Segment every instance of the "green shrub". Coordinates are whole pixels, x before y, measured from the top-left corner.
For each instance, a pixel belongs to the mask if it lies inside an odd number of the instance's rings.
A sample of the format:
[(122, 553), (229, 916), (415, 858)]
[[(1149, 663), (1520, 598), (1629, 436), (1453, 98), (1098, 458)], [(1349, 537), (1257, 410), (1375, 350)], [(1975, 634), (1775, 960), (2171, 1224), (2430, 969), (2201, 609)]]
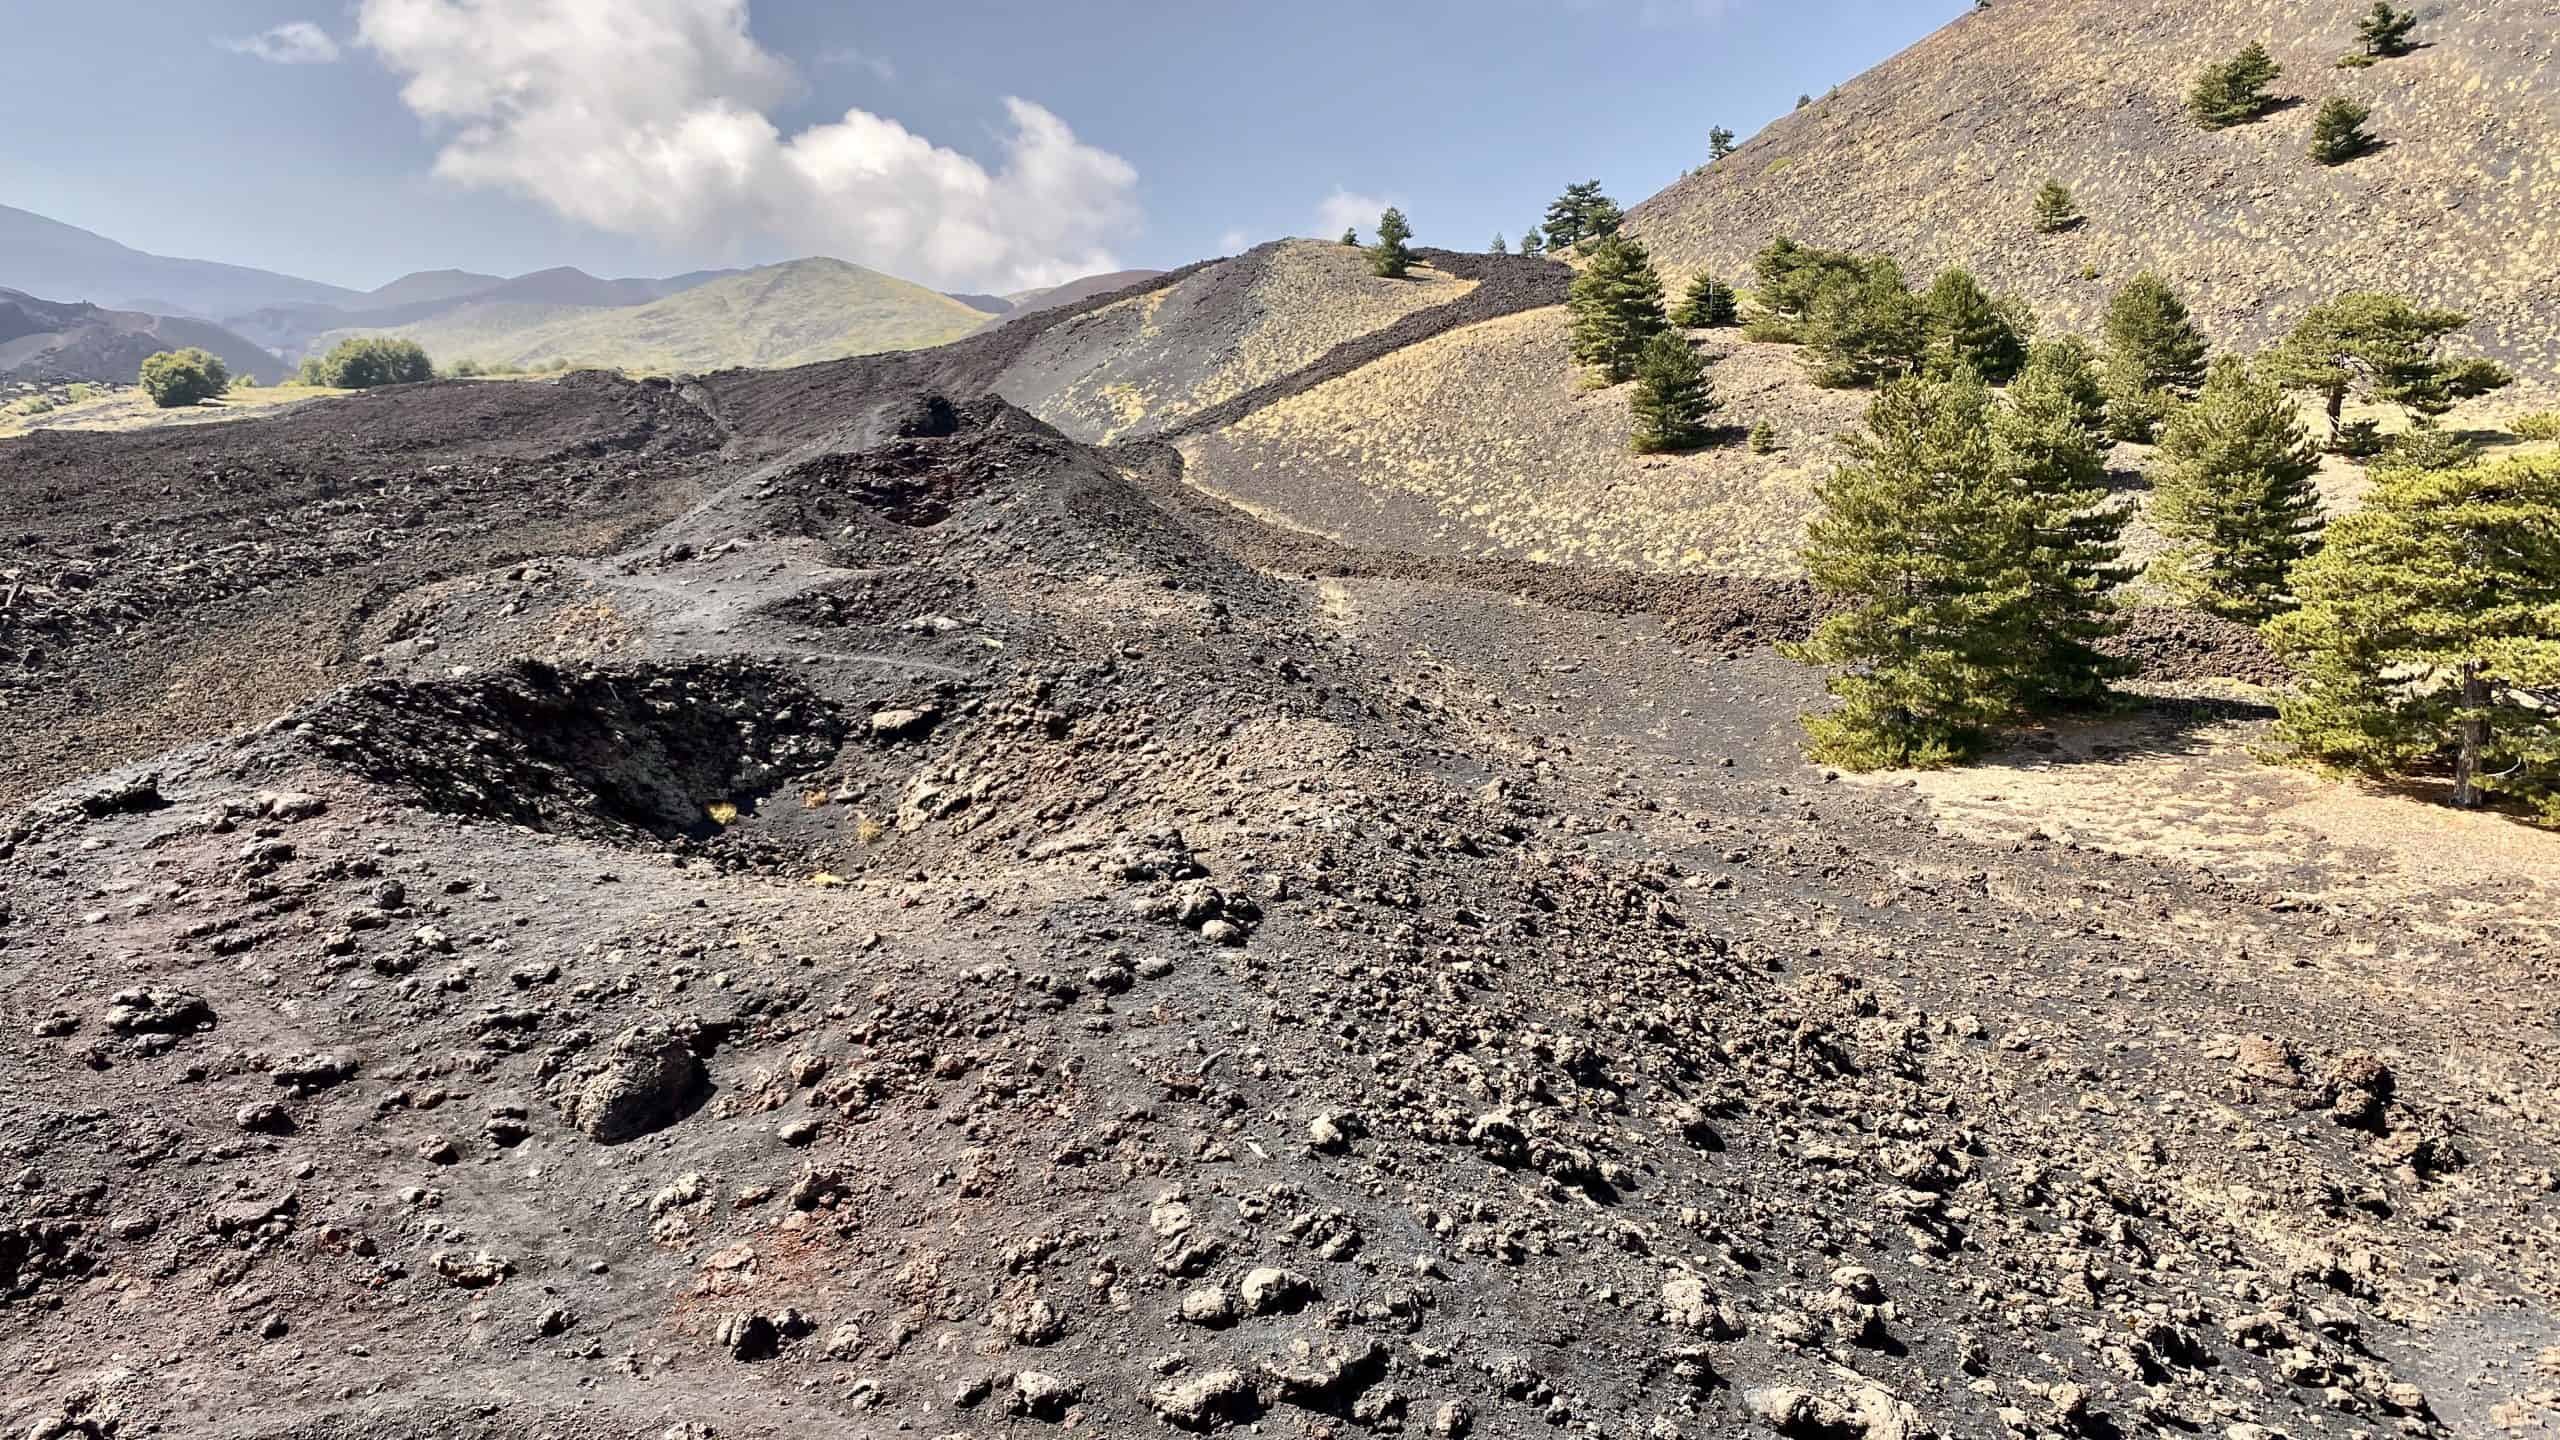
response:
[(195, 347), (161, 352), (148, 357), (140, 367), (139, 382), (158, 408), (189, 407), (222, 394), (229, 382), (228, 368), (218, 357)]
[(2414, 422), (2410, 429), (2391, 439), (2383, 448), (2374, 468), (2403, 471), (2445, 471), (2463, 468), (2478, 460), (2479, 444), (2458, 432), (2447, 430), (2430, 417)]
[(1749, 436), (1749, 447), (1753, 454), (1766, 455), (1774, 453), (1780, 446), (1776, 430), (1770, 422), (1763, 420), (1752, 427)]
[(302, 383), (333, 388), (367, 389), (385, 385), (422, 382), (434, 378), (433, 365), (425, 350), (414, 341), (381, 337), (352, 337), (342, 341), (325, 356), (305, 359), (301, 373)]
[(2543, 411), (2519, 416), (2509, 426), (2510, 431), (2517, 439), (2525, 441), (2560, 441), (2560, 411)]

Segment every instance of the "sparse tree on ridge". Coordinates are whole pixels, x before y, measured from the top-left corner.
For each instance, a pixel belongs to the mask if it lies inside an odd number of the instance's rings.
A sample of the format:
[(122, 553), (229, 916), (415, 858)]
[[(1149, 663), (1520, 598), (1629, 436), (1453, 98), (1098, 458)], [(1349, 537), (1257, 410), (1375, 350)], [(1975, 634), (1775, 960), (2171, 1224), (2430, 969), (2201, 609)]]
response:
[(1529, 257), (1538, 257), (1544, 254), (1545, 246), (1540, 229), (1534, 225), (1524, 233), (1519, 248), (1519, 254)]
[(1504, 255), (1510, 253), (1504, 235), (1500, 232), (1496, 232), (1493, 237), (1488, 252), (1495, 255)]
[(1356, 227), (1347, 226), (1340, 239), (1340, 244), (1345, 247), (1357, 248), (1361, 243), (1357, 234)]
[(1634, 420), (1631, 444), (1636, 454), (1693, 449), (1706, 442), (1711, 433), (1710, 418), (1720, 408), (1704, 363), (1683, 336), (1669, 329), (1653, 335), (1639, 355), (1630, 407)]
[(2261, 43), (2254, 42), (2230, 59), (2207, 69), (2197, 80), (2189, 96), (2190, 114), (2207, 129), (2216, 130), (2247, 123), (2269, 112), (2276, 102), (2267, 89), (2282, 71)]
[(1407, 244), (1412, 232), (1399, 208), (1390, 207), (1382, 214), (1377, 228), (1378, 242), (1369, 249), (1370, 264), (1374, 275), (1387, 278), (1404, 278), (1415, 256)]
[(1550, 249), (1562, 249), (1614, 234), (1621, 223), (1622, 213), (1617, 205), (1603, 194), (1597, 179), (1571, 185), (1548, 209), (1543, 226), (1547, 244)]
[(2548, 821), (2560, 822), (2560, 539), (2551, 521), (2560, 511), (2560, 458), (2536, 455), (2445, 471), (2402, 471), (2382, 475), (2362, 506), (2330, 527), (2321, 551), (2295, 571), (2301, 608), (2266, 627), (2271, 645), (2297, 668), (2299, 687), (2282, 702), (2274, 738), (2297, 757), (2380, 775), (2402, 775), (2450, 761), (2454, 804), (2469, 809), (2500, 791), (2533, 801)]
[(2318, 547), (2322, 513), (2313, 483), (2319, 454), (2286, 393), (2236, 357), (2216, 359), (2198, 399), (2173, 416), (2161, 441), (2167, 469), (2155, 486), (2150, 518), (2172, 543), (2155, 568), (2168, 589), (2199, 608), (2249, 623), (2260, 623), (2292, 605), (2291, 571)]
[(2018, 634), (2018, 701), (2030, 711), (2095, 704), (2105, 699), (2110, 682), (2131, 672), (2129, 665), (2098, 647), (2119, 629), (2114, 594), (2134, 573), (2122, 563), (2122, 534), (2131, 512), (2109, 495), (2103, 447), (2091, 422), (2094, 396), (2085, 351), (2075, 340), (2036, 346), (1990, 418), (1995, 469), (2013, 490), (2026, 532), (2027, 589)]
[(1946, 383), (1907, 378), (1884, 386), (1867, 412), (1865, 432), (1844, 437), (1849, 459), (1817, 486), (1818, 510), (1807, 529), (1801, 560), (1813, 588), (1839, 603), (1805, 643), (1782, 647), (1791, 658), (1828, 668), (1834, 709), (1804, 717), (1813, 758), (1852, 769), (1942, 766), (1972, 755), (1991, 728), (2014, 717), (2017, 701), (2015, 630), (2033, 589), (2020, 538), (2026, 532), (2014, 491), (1997, 477), (1987, 389), (1968, 376)]
[(1991, 385), (2007, 384), (2025, 362), (2027, 335), (2021, 332), (2032, 323), (2031, 317), (2018, 307), (1997, 302), (1964, 269), (1952, 267), (1939, 274), (1925, 297), (1929, 334), (1925, 366), (1933, 378), (1952, 379), (1958, 368), (1970, 370)]
[(2403, 296), (2375, 291), (2344, 295), (2311, 309), (2265, 359), (2272, 377), (2281, 385), (2318, 394), (2324, 402), (2331, 449), (2345, 443), (2344, 404), (2352, 396), (2403, 407), (2416, 416), (2443, 414), (2454, 402), (2511, 384), (2513, 376), (2487, 360), (2445, 360), (2437, 352), (2443, 340), (2469, 323), (2464, 313), (2422, 307)]
[(2146, 272), (2124, 285), (2111, 300), (2105, 320), (2105, 377), (2111, 433), (2119, 439), (2148, 443), (2177, 401), (2195, 393), (2204, 380), (2207, 343), (2181, 299), (2158, 275)]
[(1733, 153), (1737, 147), (1735, 133), (1727, 128), (1718, 125), (1710, 130), (1710, 154), (1711, 162), (1720, 160)]
[(2038, 191), (2035, 202), (2034, 223), (2037, 233), (2056, 234), (2075, 228), (2083, 222), (2083, 217), (2078, 209), (2071, 191), (2057, 181), (2047, 180)]
[(2323, 165), (2336, 166), (2371, 152), (2380, 142), (2364, 127), (2370, 110), (2361, 103), (2342, 97), (2333, 97), (2324, 102), (2314, 117), (2309, 148), (2311, 156)]
[(1591, 246), (1588, 261), (1571, 282), (1567, 296), (1572, 317), (1572, 353), (1575, 361), (1596, 367), (1612, 385), (1631, 378), (1647, 342), (1668, 327), (1661, 283), (1640, 240), (1622, 233), (1602, 237)]
[(2419, 19), (2414, 11), (2398, 11), (2385, 0), (2377, 0), (2372, 9), (2359, 23), (2358, 30), (2362, 56), (2372, 59), (2395, 57), (2409, 53), (2413, 47), (2409, 38)]
[(192, 406), (221, 395), (231, 382), (225, 361), (201, 348), (188, 347), (177, 350), (158, 352), (146, 358), (139, 367), (138, 382), (157, 408), (179, 408)]
[(1712, 328), (1734, 325), (1738, 317), (1738, 298), (1734, 288), (1717, 277), (1709, 270), (1702, 270), (1693, 276), (1672, 318), (1674, 323), (1685, 328)]

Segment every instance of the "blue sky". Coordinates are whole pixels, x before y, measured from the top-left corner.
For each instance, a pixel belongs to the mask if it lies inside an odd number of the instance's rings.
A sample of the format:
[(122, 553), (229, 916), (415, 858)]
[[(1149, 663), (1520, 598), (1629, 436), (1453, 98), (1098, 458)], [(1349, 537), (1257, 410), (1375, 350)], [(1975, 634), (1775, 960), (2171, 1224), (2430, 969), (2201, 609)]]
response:
[(451, 266), (505, 273), (569, 263), (602, 273), (659, 273), (825, 252), (953, 288), (1045, 281), (1094, 263), (1167, 266), (1280, 234), (1320, 232), (1333, 194), (1400, 202), (1423, 242), (1480, 247), (1497, 229), (1514, 238), (1565, 182), (1594, 175), (1625, 204), (1645, 197), (1703, 158), (1711, 125), (1752, 130), (1954, 18), (1966, 0), (1479, 0), (1469, 3), (940, 3), (876, 5), (760, 0), (237, 0), (176, 8), (155, 0), (90, 0), (12, 16), (12, 47), (33, 58), (0, 93), (0, 199), (158, 252), (237, 261), (365, 288), (412, 269)]

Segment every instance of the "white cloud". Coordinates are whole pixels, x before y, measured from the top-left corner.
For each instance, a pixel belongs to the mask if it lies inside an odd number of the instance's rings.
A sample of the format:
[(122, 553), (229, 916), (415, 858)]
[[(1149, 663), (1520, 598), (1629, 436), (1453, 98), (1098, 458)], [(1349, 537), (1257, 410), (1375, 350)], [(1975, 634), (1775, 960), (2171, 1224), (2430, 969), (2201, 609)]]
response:
[(1218, 243), (1221, 250), (1229, 254), (1239, 253), (1250, 247), (1250, 237), (1243, 229), (1231, 227), (1222, 232)]
[(518, 191), (575, 220), (613, 231), (735, 252), (766, 237), (949, 288), (1027, 289), (1121, 267), (1109, 245), (1139, 228), (1135, 171), (1120, 157), (1080, 142), (1063, 120), (1026, 99), (1003, 101), (1010, 128), (997, 169), (913, 134), (895, 120), (860, 110), (785, 137), (765, 113), (797, 90), (793, 70), (750, 36), (746, 0), (361, 0), (358, 37), (405, 81), (401, 96), (415, 113), (447, 134), (435, 172), (459, 184)]
[(225, 42), (225, 48), (272, 63), (286, 65), (333, 63), (340, 58), (340, 49), (333, 39), (316, 24), (306, 21), (296, 21), (278, 25), (259, 34)]
[(1365, 239), (1372, 235), (1384, 210), (1397, 203), (1391, 199), (1351, 192), (1339, 185), (1318, 204), (1315, 234), (1321, 238), (1334, 238), (1347, 228), (1357, 229)]

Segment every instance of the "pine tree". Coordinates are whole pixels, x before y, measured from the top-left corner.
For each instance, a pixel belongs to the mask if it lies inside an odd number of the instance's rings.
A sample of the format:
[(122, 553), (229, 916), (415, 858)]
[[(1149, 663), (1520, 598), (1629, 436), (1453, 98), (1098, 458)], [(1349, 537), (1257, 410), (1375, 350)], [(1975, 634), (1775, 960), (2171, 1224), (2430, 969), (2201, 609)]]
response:
[(2311, 156), (2321, 164), (2336, 166), (2368, 153), (2380, 143), (2363, 125), (2370, 113), (2366, 106), (2344, 97), (2333, 97), (2324, 102), (2314, 117), (2309, 148)]
[(2111, 501), (2103, 450), (2091, 426), (2093, 384), (2083, 347), (2068, 341), (2036, 347), (1990, 420), (1995, 466), (2022, 508), (2027, 535), (2027, 592), (2017, 626), (2019, 701), (2030, 710), (2094, 704), (2106, 698), (2109, 682), (2130, 673), (2130, 666), (2099, 648), (2118, 628), (2113, 594), (2133, 573), (2121, 564), (2121, 536), (2131, 511)]
[(1763, 455), (1774, 454), (1779, 447), (1779, 439), (1774, 425), (1765, 419), (1751, 427), (1748, 438), (1749, 448), (1753, 454)]
[(2266, 358), (2270, 375), (2280, 384), (2320, 395), (2327, 415), (2331, 449), (2343, 452), (2347, 444), (2342, 409), (2350, 396), (2401, 406), (2414, 415), (2438, 415), (2451, 408), (2453, 403), (2511, 383), (2513, 376), (2485, 361), (2441, 359), (2437, 350), (2443, 340), (2469, 323), (2461, 312), (2423, 308), (2402, 295), (2360, 291), (2314, 306)]
[(1529, 257), (1538, 257), (1543, 255), (1546, 249), (1540, 229), (1534, 226), (1525, 232), (1519, 246), (1519, 254)]
[(2068, 399), (2075, 421), (2103, 455), (2108, 442), (2105, 397), (2094, 352), (2084, 339), (2068, 335), (2035, 342), (2028, 349), (2026, 370), (2037, 372)]
[(1772, 239), (1754, 258), (1757, 301), (1765, 310), (1794, 321), (1807, 320), (1822, 291), (1836, 284), (1861, 282), (1867, 274), (1867, 262), (1848, 252), (1802, 246), (1783, 234)]
[(1944, 765), (1966, 757), (2017, 710), (2015, 629), (2032, 587), (2022, 555), (2020, 505), (1999, 477), (1988, 418), (1989, 392), (1970, 377), (1951, 382), (1902, 380), (1884, 386), (1867, 413), (1866, 432), (1844, 438), (1849, 459), (1817, 487), (1818, 512), (1807, 528), (1802, 560), (1812, 587), (1839, 604), (1805, 643), (1783, 647), (1789, 657), (1835, 670), (1826, 682), (1836, 708), (1805, 718), (1814, 758), (1852, 769)]
[(1687, 328), (1712, 328), (1734, 325), (1738, 317), (1738, 298), (1734, 289), (1706, 269), (1693, 276), (1672, 319), (1675, 324)]
[(1340, 238), (1340, 244), (1345, 247), (1358, 247), (1360, 243), (1355, 227), (1347, 227)]
[(1601, 237), (1591, 248), (1589, 260), (1571, 282), (1567, 296), (1572, 316), (1572, 355), (1576, 361), (1597, 367), (1612, 385), (1632, 378), (1646, 343), (1667, 328), (1661, 283), (1641, 242), (1628, 234)]
[(1622, 218), (1622, 211), (1602, 193), (1597, 179), (1567, 186), (1565, 193), (1549, 206), (1544, 223), (1546, 242), (1550, 249), (1561, 249), (1616, 233)]
[(1399, 208), (1389, 207), (1382, 215), (1377, 228), (1378, 242), (1369, 249), (1371, 269), (1375, 275), (1387, 278), (1404, 278), (1414, 257), (1407, 243), (1412, 232)]
[(2456, 806), (2475, 807), (2493, 792), (2534, 800), (2545, 819), (2560, 823), (2560, 526), (2560, 458), (2539, 455), (2445, 471), (2405, 471), (2382, 476), (2362, 507), (2331, 526), (2321, 551), (2295, 572), (2302, 608), (2269, 624), (2268, 639), (2297, 668), (2299, 688), (2282, 702), (2274, 738), (2296, 757), (2381, 775), (2405, 775), (2449, 763)]
[(1930, 313), (1925, 303), (1909, 291), (1895, 262), (1879, 258), (1860, 267), (1854, 280), (1843, 279), (1824, 285), (1801, 332), (1815, 371), (1815, 383), (1830, 389), (1871, 384), (1913, 373), (1921, 367), (1930, 339)]
[(2037, 193), (2034, 210), (2034, 225), (2037, 232), (2043, 234), (2056, 234), (2075, 228), (2084, 222), (2071, 191), (2057, 181), (2046, 180)]
[(2026, 357), (2025, 337), (2021, 333), (2024, 313), (1994, 301), (1965, 270), (1950, 267), (1937, 277), (1926, 296), (1928, 344), (1925, 366), (1932, 378), (1952, 379), (1959, 368), (1968, 370), (1992, 385), (2004, 384), (2017, 374)]
[(2419, 19), (2414, 12), (2398, 11), (2385, 0), (2377, 0), (2372, 9), (2358, 25), (2362, 56), (2379, 59), (2405, 55), (2413, 48), (2409, 38)]
[(1710, 129), (1710, 148), (1711, 162), (1720, 160), (1734, 152), (1736, 148), (1734, 132), (1727, 128), (1719, 126)]
[(2168, 468), (2154, 489), (2150, 519), (2171, 543), (2160, 564), (2160, 576), (2174, 594), (2214, 613), (2256, 624), (2291, 605), (2291, 569), (2317, 548), (2322, 516), (2312, 479), (2318, 468), (2318, 452), (2284, 391), (2233, 356), (2216, 360), (2199, 397), (2171, 420), (2161, 444)]
[(2253, 121), (2268, 112), (2275, 103), (2267, 88), (2282, 72), (2262, 44), (2254, 42), (2229, 60), (2211, 67), (2199, 77), (2189, 96), (2189, 109), (2194, 118), (2207, 129), (2221, 129)]
[(1641, 454), (1692, 449), (1705, 443), (1710, 434), (1710, 417), (1720, 408), (1704, 363), (1687, 341), (1676, 332), (1665, 331), (1650, 338), (1640, 356), (1630, 406), (1634, 421), (1631, 448)]
[(1615, 202), (1604, 196), (1596, 200), (1585, 214), (1586, 241), (1617, 234), (1623, 222), (1623, 212)]
[(2159, 276), (2145, 271), (2118, 291), (2111, 300), (2103, 328), (2106, 342), (2105, 379), (2111, 432), (2116, 438), (2147, 443), (2179, 399), (2193, 395), (2204, 380), (2207, 344), (2178, 295)]
[(1489, 253), (1496, 255), (1504, 255), (1509, 253), (1505, 238), (1501, 232), (1495, 232), (1489, 248)]

